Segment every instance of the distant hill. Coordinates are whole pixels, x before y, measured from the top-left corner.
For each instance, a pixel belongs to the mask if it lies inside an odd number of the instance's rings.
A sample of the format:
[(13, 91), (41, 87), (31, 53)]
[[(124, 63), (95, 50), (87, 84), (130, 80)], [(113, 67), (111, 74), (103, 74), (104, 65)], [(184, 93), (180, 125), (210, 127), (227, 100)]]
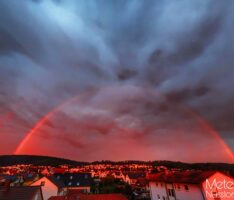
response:
[[(107, 164), (118, 165), (139, 164), (145, 164), (155, 166), (155, 167), (160, 166), (165, 166), (169, 168), (170, 169), (174, 168), (178, 168), (182, 170), (190, 169), (203, 170), (216, 170), (230, 172), (233, 176), (234, 174), (234, 162), (233, 164), (223, 163), (188, 163), (169, 161), (138, 161), (134, 160), (126, 161), (120, 161), (116, 162), (107, 160), (102, 160), (104, 161), (96, 161), (91, 163), (94, 164)], [(67, 159), (53, 157), (45, 156), (23, 155), (4, 155), (0, 156), (0, 166), (7, 166), (19, 164), (29, 164), (38, 165), (53, 166), (57, 166), (65, 164), (72, 166), (80, 166), (90, 164), (89, 162), (83, 162), (75, 161)]]
[(80, 162), (67, 159), (53, 157), (45, 156), (24, 155), (23, 155), (4, 155), (0, 156), (0, 166), (7, 166), (19, 164), (28, 164), (39, 165), (52, 166), (56, 166), (65, 164), (73, 166), (79, 166), (87, 164), (88, 163), (82, 162)]
[(216, 170), (225, 172), (229, 172), (233, 177), (234, 175), (234, 163), (230, 164), (231, 163), (188, 163), (172, 161), (160, 160), (162, 161), (122, 161), (116, 162), (105, 160), (103, 161), (96, 161), (92, 163), (97, 164), (139, 164), (145, 164), (155, 166), (155, 167), (160, 166), (164, 166), (170, 169), (177, 168), (183, 170), (191, 169), (198, 170)]

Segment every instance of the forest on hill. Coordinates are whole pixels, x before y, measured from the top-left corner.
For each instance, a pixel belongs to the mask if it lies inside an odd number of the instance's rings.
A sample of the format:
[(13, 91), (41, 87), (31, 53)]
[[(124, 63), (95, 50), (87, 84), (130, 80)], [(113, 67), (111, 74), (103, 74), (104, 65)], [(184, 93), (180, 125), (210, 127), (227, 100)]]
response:
[(115, 162), (115, 161), (106, 160), (91, 162), (83, 162), (77, 161), (61, 158), (45, 156), (25, 155), (4, 155), (0, 156), (0, 166), (8, 166), (20, 164), (31, 164), (37, 166), (41, 165), (46, 166), (51, 166), (68, 165), (72, 167), (82, 166), (90, 164), (100, 164), (121, 165), (138, 164), (142, 164), (151, 165), (155, 167), (160, 166), (164, 166), (170, 169), (177, 168), (177, 169), (186, 170), (190, 169), (199, 170), (216, 170), (230, 172), (234, 177), (234, 162), (233, 164), (227, 163), (188, 163), (162, 160), (160, 161), (139, 161), (135, 160), (123, 161), (119, 161)]

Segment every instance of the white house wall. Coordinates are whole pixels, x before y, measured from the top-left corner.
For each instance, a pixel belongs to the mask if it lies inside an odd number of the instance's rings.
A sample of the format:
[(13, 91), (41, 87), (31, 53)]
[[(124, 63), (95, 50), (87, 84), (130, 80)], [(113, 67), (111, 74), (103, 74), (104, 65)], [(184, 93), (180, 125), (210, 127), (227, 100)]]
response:
[[(204, 200), (203, 194), (201, 189), (199, 185), (191, 184), (183, 184), (175, 183), (177, 184), (173, 184), (175, 189), (176, 199), (179, 200)], [(188, 190), (185, 189), (185, 185), (189, 186), (188, 187)], [(180, 189), (177, 188), (181, 187), (180, 188)]]
[(155, 182), (150, 182), (149, 185), (150, 188), (151, 200), (158, 200), (158, 194), (160, 198), (160, 200), (164, 200), (163, 199), (164, 196), (166, 199), (167, 195), (166, 190), (165, 188), (165, 184), (163, 182), (162, 185), (163, 183), (162, 187), (160, 182), (159, 184), (158, 182), (157, 186)]
[(43, 181), (45, 183), (44, 186), (41, 187), (43, 195), (43, 199), (46, 200), (47, 200), (52, 196), (57, 196), (58, 194), (58, 189), (56, 185), (55, 185), (49, 180), (45, 177), (44, 177), (31, 184), (33, 186), (40, 186)]
[[(149, 184), (151, 196), (151, 200), (159, 200), (200, 200), (204, 200), (203, 194), (201, 189), (199, 185), (187, 184), (188, 188), (188, 190), (186, 190), (184, 186), (186, 184), (172, 183), (174, 184), (169, 183), (165, 184), (166, 183), (156, 182), (150, 182)], [(175, 195), (175, 197), (171, 196), (168, 195), (167, 192), (168, 189), (174, 189)], [(180, 190), (179, 188), (178, 186), (180, 186)]]

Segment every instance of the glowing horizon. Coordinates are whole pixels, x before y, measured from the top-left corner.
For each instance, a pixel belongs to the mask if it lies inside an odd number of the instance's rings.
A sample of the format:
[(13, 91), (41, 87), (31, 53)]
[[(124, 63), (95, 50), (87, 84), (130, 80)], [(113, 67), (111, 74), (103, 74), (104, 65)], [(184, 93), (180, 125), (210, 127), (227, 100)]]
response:
[[(37, 122), (29, 132), (24, 135), (26, 135), (25, 137), (20, 143), (17, 147), (14, 153), (15, 155), (20, 154), (23, 152), (27, 154), (31, 154), (28, 152), (24, 152), (24, 148), (33, 136), (39, 131), (42, 126), (54, 116), (58, 112), (64, 107), (69, 105), (70, 104), (79, 102), (79, 99), (90, 94), (92, 94), (92, 92), (88, 92), (90, 93), (85, 93), (82, 95), (78, 95), (67, 100), (62, 103), (53, 109)], [(187, 107), (183, 106), (184, 111), (188, 113), (199, 122), (197, 123), (199, 124), (206, 129), (209, 134), (217, 141), (217, 144), (220, 144), (230, 159), (230, 163), (234, 161), (234, 156), (231, 149), (229, 147), (223, 140), (215, 130), (200, 116), (193, 110)], [(207, 156), (207, 160), (208, 158), (210, 156)], [(101, 159), (103, 160), (104, 159), (105, 161), (105, 158)], [(35, 145), (39, 145), (41, 144), (37, 144)], [(158, 92), (157, 95), (159, 94)]]

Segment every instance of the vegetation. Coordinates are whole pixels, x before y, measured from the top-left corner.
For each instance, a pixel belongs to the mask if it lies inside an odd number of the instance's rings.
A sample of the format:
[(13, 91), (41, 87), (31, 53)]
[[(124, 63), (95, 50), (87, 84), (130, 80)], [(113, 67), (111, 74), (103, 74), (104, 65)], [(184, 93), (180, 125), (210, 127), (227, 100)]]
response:
[(45, 156), (24, 155), (23, 155), (4, 155), (0, 156), (0, 166), (8, 166), (20, 164), (31, 164), (37, 166), (41, 165), (48, 166), (57, 166), (65, 164), (72, 166), (81, 166), (87, 164), (86, 162), (79, 162), (66, 159), (53, 157)]
[(99, 184), (98, 187), (98, 193), (103, 194), (120, 193), (124, 194), (127, 197), (131, 197), (132, 193), (132, 189), (130, 185), (118, 179), (116, 179), (112, 176), (106, 176), (108, 177), (103, 178)]

